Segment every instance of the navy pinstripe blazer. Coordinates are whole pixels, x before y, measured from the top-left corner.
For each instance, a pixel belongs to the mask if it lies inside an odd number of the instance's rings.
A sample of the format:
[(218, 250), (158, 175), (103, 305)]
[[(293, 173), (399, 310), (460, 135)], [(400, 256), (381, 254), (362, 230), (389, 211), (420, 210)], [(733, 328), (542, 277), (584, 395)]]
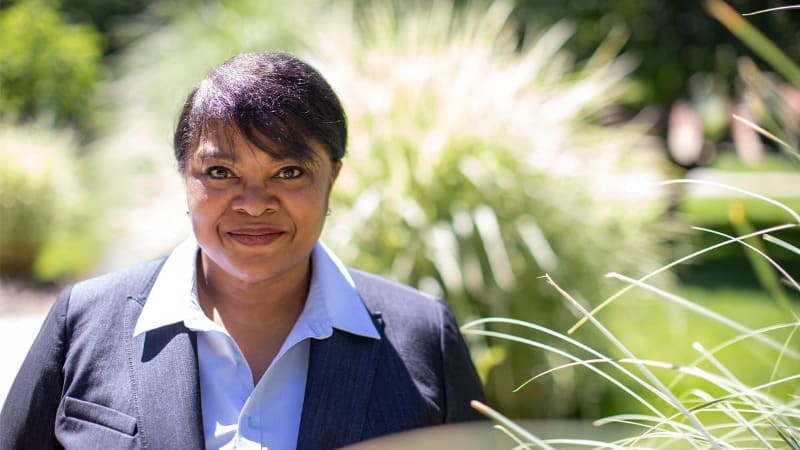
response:
[[(161, 259), (76, 284), (63, 290), (49, 313), (20, 370), (0, 414), (0, 450), (67, 448), (82, 449), (202, 449), (204, 444), (195, 334), (179, 323), (133, 337), (133, 330), (149, 291), (163, 263)], [(334, 448), (386, 434), (441, 423), (480, 419), (469, 407), (469, 400), (483, 400), (482, 389), (451, 311), (442, 300), (433, 299), (407, 287), (362, 272), (352, 271), (354, 281), (383, 339), (373, 340), (336, 330), (328, 340), (312, 340), (306, 390), (297, 445), (297, 449), (321, 449)]]

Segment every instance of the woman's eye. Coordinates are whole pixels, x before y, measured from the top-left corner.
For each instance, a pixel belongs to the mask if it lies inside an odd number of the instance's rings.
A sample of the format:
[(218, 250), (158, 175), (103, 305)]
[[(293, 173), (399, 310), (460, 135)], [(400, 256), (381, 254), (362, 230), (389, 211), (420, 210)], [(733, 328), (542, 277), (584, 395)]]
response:
[(223, 179), (232, 177), (232, 174), (230, 170), (224, 167), (219, 166), (215, 166), (208, 169), (207, 173), (211, 178), (218, 179)]
[(278, 172), (277, 177), (283, 179), (292, 179), (300, 176), (304, 173), (300, 168), (296, 167), (287, 167), (282, 169)]

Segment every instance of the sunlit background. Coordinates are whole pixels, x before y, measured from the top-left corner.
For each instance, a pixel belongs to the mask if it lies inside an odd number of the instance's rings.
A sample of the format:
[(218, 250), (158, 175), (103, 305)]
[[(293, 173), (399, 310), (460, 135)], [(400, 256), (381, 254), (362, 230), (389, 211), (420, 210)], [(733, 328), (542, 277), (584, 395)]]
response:
[[(323, 238), (348, 264), (396, 279), (448, 299), (462, 324), (483, 317), (510, 317), (564, 332), (583, 315), (540, 276), (546, 273), (589, 310), (627, 284), (604, 276), (613, 271), (637, 279), (678, 258), (725, 240), (726, 236), (692, 228), (696, 225), (734, 236), (796, 219), (781, 207), (711, 183), (720, 183), (758, 193), (800, 210), (800, 178), (796, 151), (800, 137), (800, 80), (742, 42), (696, 0), (339, 1), (229, 0), (6, 0), (0, 3), (0, 316), (8, 333), (21, 323), (29, 336), (60, 285), (165, 254), (189, 231), (183, 189), (172, 154), (171, 135), (183, 98), (211, 67), (238, 53), (269, 50), (294, 53), (318, 68), (339, 93), (349, 117), (350, 144)], [(514, 390), (536, 375), (570, 360), (545, 349), (470, 333), (468, 341), (493, 407), (509, 417), (591, 419), (643, 407), (613, 384), (583, 367), (561, 369)], [(648, 283), (726, 315), (751, 329), (796, 320), (798, 294), (781, 273), (744, 245), (727, 245), (664, 271)], [(700, 356), (692, 342), (710, 348), (739, 334), (644, 289), (632, 289), (596, 316), (638, 356), (686, 365)], [(796, 355), (765, 354), (761, 347), (740, 345), (727, 366), (745, 380), (767, 380), (800, 369)], [(800, 59), (800, 9), (754, 15), (749, 19), (793, 61)], [(752, 242), (793, 275), (800, 266), (798, 252), (760, 240)], [(618, 351), (589, 324), (573, 336), (613, 356)], [(785, 4), (775, 1), (730, 3), (740, 13)], [(779, 242), (799, 244), (797, 227), (773, 233)], [(690, 379), (676, 381), (678, 393), (695, 388)], [(24, 348), (0, 351), (18, 363)], [(677, 179), (701, 180), (707, 184), (661, 182)], [(537, 335), (539, 342), (554, 346), (558, 339)], [(797, 382), (781, 392), (797, 394)], [(789, 331), (776, 340), (792, 343)]]

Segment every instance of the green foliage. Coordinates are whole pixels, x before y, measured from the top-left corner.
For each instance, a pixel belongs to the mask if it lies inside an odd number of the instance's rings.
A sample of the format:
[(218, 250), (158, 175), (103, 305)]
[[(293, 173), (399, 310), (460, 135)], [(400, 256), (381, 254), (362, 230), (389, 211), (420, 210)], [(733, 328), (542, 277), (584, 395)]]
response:
[[(800, 354), (797, 350), (800, 319), (797, 303), (800, 284), (768, 251), (800, 257), (800, 249), (782, 233), (797, 231), (800, 226), (800, 215), (784, 204), (734, 185), (729, 190), (750, 196), (790, 219), (787, 223), (756, 230), (748, 220), (744, 202), (738, 201), (727, 209), (734, 233), (702, 228), (698, 230), (712, 235), (720, 241), (681, 258), (637, 280), (618, 274), (610, 276), (629, 285), (590, 311), (578, 305), (590, 325), (599, 330), (614, 347), (611, 353), (596, 350), (596, 342), (572, 339), (568, 336), (535, 324), (516, 321), (514, 332), (492, 331), (494, 327), (512, 322), (508, 319), (488, 318), (465, 326), (468, 333), (498, 336), (557, 354), (569, 362), (543, 371), (541, 375), (551, 376), (560, 371), (584, 368), (606, 380), (635, 400), (640, 408), (625, 408), (623, 413), (595, 422), (630, 424), (630, 437), (606, 442), (575, 439), (542, 440), (515, 425), (492, 410), (486, 413), (501, 424), (520, 447), (556, 448), (586, 446), (600, 448), (799, 449), (800, 445)], [(722, 248), (736, 245), (746, 252), (762, 292), (710, 290), (681, 287), (677, 295), (650, 285), (648, 279), (654, 274)], [(712, 14), (758, 51), (764, 51), (764, 42), (749, 25), (721, 0), (709, 0), (707, 4)], [(650, 306), (619, 304), (621, 295), (634, 287), (655, 294), (674, 310), (686, 313), (677, 315)], [(664, 323), (653, 323), (645, 329), (630, 329), (630, 322), (660, 313)], [(601, 321), (598, 314), (614, 300), (617, 308), (624, 307), (627, 315), (609, 314)], [(559, 337), (560, 345), (544, 347), (536, 333)], [(754, 90), (753, 95), (768, 104), (772, 93), (767, 90)], [(749, 126), (772, 139), (776, 137), (750, 121)], [(684, 358), (689, 346), (697, 353), (694, 358)], [(740, 271), (726, 270), (726, 277), (737, 277)], [(773, 57), (783, 57), (773, 48), (766, 48)], [(798, 150), (781, 139), (794, 155)], [(678, 294), (698, 297), (695, 303)]]
[(4, 143), (0, 149), (0, 218), (0, 272), (15, 274), (29, 273), (39, 251), (48, 237), (54, 213), (54, 188), (45, 173), (37, 173), (39, 162), (23, 162), (12, 156)]
[[(442, 1), (430, 7), (419, 6), (396, 10), (378, 3), (357, 13), (358, 27), (347, 22), (350, 12), (345, 10), (322, 31), (318, 46), (310, 49), (309, 59), (327, 77), (344, 101), (351, 131), (350, 152), (334, 192), (334, 212), (324, 236), (347, 263), (386, 275), (447, 298), (460, 318), (497, 315), (537, 321), (565, 330), (576, 318), (539, 276), (548, 271), (584, 298), (609, 291), (600, 278), (610, 267), (635, 273), (658, 265), (664, 250), (649, 235), (665, 206), (654, 183), (661, 178), (662, 162), (642, 123), (604, 127), (601, 118), (628, 91), (625, 79), (630, 67), (614, 53), (621, 39), (614, 34), (583, 68), (576, 68), (569, 54), (560, 49), (572, 31), (562, 23), (533, 38), (521, 50), (508, 23), (509, 6), (498, 1), (488, 9), (478, 7), (455, 10)], [(583, 375), (559, 377), (553, 384), (532, 386), (512, 394), (512, 389), (549, 361), (547, 356), (525, 348), (488, 341), (504, 348), (484, 354), (490, 361), (504, 355), (508, 359), (484, 374), (492, 403), (511, 415), (531, 417), (596, 414), (609, 392)], [(479, 367), (485, 367), (481, 349), (486, 342), (473, 342)]]
[(318, 1), (306, 2), (302, 5), (278, 0), (230, 0), (226, 1), (188, 1), (176, 6), (167, 25), (154, 29), (129, 47), (115, 62), (115, 71), (120, 75), (110, 87), (113, 102), (126, 113), (125, 109), (146, 109), (156, 116), (152, 119), (160, 133), (164, 124), (172, 124), (182, 102), (191, 87), (205, 76), (208, 69), (239, 53), (262, 51), (295, 51), (303, 46), (303, 36), (307, 29), (313, 29), (313, 22), (305, 12), (317, 9), (322, 3)]
[[(633, 403), (621, 406), (614, 415), (595, 421), (595, 425), (625, 424), (623, 437), (602, 438), (602, 429), (597, 431), (591, 440), (567, 434), (553, 439), (542, 439), (519, 427), (512, 426), (507, 419), (496, 413), (487, 414), (500, 423), (515, 441), (529, 443), (525, 448), (610, 448), (787, 449), (797, 442), (800, 416), (800, 403), (796, 395), (800, 379), (800, 355), (797, 351), (800, 322), (796, 313), (787, 315), (785, 309), (764, 307), (759, 293), (722, 292), (714, 299), (707, 298), (707, 290), (697, 292), (681, 289), (679, 293), (696, 294), (703, 301), (695, 303), (673, 293), (656, 289), (646, 283), (618, 276), (624, 282), (655, 293), (662, 302), (643, 304), (624, 302), (625, 315), (618, 308), (601, 318), (592, 318), (589, 325), (602, 331), (614, 349), (603, 351), (596, 340), (576, 339), (537, 324), (498, 318), (488, 318), (465, 325), (467, 334), (488, 335), (516, 341), (558, 356), (551, 368), (532, 377), (531, 384), (542, 383), (561, 372), (586, 371), (626, 394)], [(630, 326), (641, 319), (650, 324), (646, 329)], [(651, 320), (656, 313), (662, 317), (661, 323)], [(736, 312), (738, 317), (727, 318), (725, 312)], [(502, 331), (508, 324), (513, 325), (512, 332)], [(558, 344), (551, 344), (551, 336), (557, 337)], [(668, 341), (670, 345), (653, 344)]]
[[(631, 33), (624, 50), (638, 56), (640, 63), (632, 74), (642, 88), (637, 99), (642, 105), (656, 103), (667, 105), (679, 98), (691, 96), (695, 84), (705, 74), (714, 79), (726, 94), (733, 94), (737, 72), (737, 57), (747, 51), (741, 43), (705, 13), (703, 1), (691, 0), (543, 0), (537, 1), (517, 0), (515, 14), (522, 21), (537, 24), (552, 24), (566, 17), (575, 22), (577, 31), (567, 46), (581, 56), (589, 55), (614, 26), (620, 26)], [(783, 49), (795, 59), (800, 58), (800, 16), (791, 10), (782, 13), (766, 14), (753, 18), (757, 27), (772, 37), (781, 40)], [(747, 0), (733, 0), (732, 5), (742, 12), (784, 5), (788, 2), (773, 0), (755, 2)]]
[(92, 110), (93, 89), (101, 73), (101, 36), (88, 26), (69, 24), (63, 21), (58, 12), (49, 2), (37, 0), (22, 0), (0, 11), (0, 114), (0, 118), (21, 121), (38, 118), (58, 124), (73, 123), (84, 124)]
[[(596, 448), (697, 448), (707, 449), (796, 448), (800, 426), (800, 402), (796, 394), (800, 388), (800, 354), (797, 350), (800, 327), (800, 311), (796, 308), (800, 284), (765, 254), (765, 243), (775, 244), (782, 250), (800, 256), (800, 249), (777, 237), (781, 231), (796, 230), (800, 225), (796, 220), (781, 227), (760, 230), (742, 229), (738, 238), (711, 230), (712, 234), (725, 239), (717, 244), (681, 258), (637, 280), (616, 273), (609, 276), (628, 285), (592, 311), (571, 300), (587, 319), (585, 324), (600, 331), (612, 348), (603, 350), (596, 340), (573, 337), (537, 323), (499, 318), (485, 318), (463, 326), (467, 334), (502, 338), (548, 352), (556, 356), (552, 365), (529, 379), (530, 384), (541, 383), (563, 371), (587, 371), (627, 395), (633, 403), (617, 405), (614, 415), (595, 421), (596, 425), (627, 424), (627, 436), (589, 440), (569, 436), (543, 440), (510, 422), (497, 412), (487, 411), (487, 415), (498, 421), (515, 441), (530, 443), (526, 447), (555, 449), (588, 446)], [(771, 279), (764, 291), (701, 289), (683, 286), (667, 291), (655, 287), (647, 281), (657, 272), (717, 250), (722, 246), (740, 246), (758, 257), (758, 277)], [(656, 298), (623, 298), (622, 294), (633, 289), (651, 293)], [(773, 290), (778, 277), (768, 270), (777, 270), (788, 292), (776, 296)], [(568, 299), (572, 297), (551, 280), (551, 285)]]
[(76, 145), (74, 135), (64, 131), (57, 132), (38, 125), (13, 126), (4, 124), (0, 128), (0, 273), (21, 276), (34, 276), (41, 280), (50, 280), (84, 273), (96, 263), (100, 256), (99, 243), (90, 226), (98, 208), (89, 209), (88, 199), (79, 178), (79, 162), (75, 159)]
[(97, 30), (111, 37), (115, 34), (115, 27), (121, 26), (135, 19), (137, 15), (146, 14), (156, 3), (162, 8), (165, 4), (172, 7), (176, 4), (186, 3), (186, 0), (107, 0), (59, 0), (60, 11), (72, 21), (92, 23)]

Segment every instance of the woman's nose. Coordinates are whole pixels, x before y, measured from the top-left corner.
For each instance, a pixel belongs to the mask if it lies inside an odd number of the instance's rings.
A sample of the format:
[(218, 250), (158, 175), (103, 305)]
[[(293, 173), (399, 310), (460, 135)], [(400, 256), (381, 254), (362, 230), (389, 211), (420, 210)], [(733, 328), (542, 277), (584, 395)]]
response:
[(271, 193), (266, 186), (261, 186), (251, 186), (245, 187), (239, 195), (232, 201), (232, 207), (234, 211), (247, 214), (254, 217), (258, 217), (264, 214), (275, 212), (278, 208), (278, 199)]

